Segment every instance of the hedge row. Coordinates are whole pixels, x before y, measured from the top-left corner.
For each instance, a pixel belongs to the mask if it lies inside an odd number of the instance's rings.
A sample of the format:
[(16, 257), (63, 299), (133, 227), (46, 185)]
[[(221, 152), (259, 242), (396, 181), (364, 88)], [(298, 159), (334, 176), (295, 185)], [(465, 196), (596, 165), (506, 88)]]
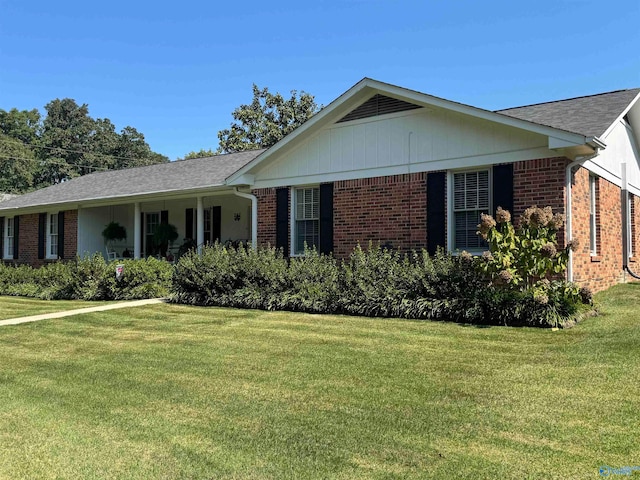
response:
[(348, 260), (342, 261), (310, 250), (301, 258), (286, 259), (275, 248), (238, 249), (215, 245), (204, 248), (201, 256), (192, 252), (182, 257), (176, 266), (173, 277), (171, 301), (178, 303), (306, 312), (442, 320), (479, 324), (525, 326), (561, 326), (573, 321), (583, 310), (576, 285), (557, 280), (548, 283), (544, 297), (532, 291), (523, 292), (503, 289), (491, 283), (477, 266), (482, 259), (466, 256), (454, 256), (440, 252), (432, 258), (424, 250), (407, 255), (370, 245), (366, 250), (356, 247)]
[(110, 300), (121, 300), (163, 297), (169, 294), (173, 267), (166, 262), (151, 258), (144, 260), (125, 260), (117, 262), (124, 265), (122, 280), (116, 280), (114, 261), (108, 264), (100, 254), (91, 257), (79, 258), (73, 262), (57, 262), (48, 264), (40, 268), (35, 268), (25, 265), (16, 266), (9, 264), (0, 264), (0, 295), (24, 296), (45, 299)]

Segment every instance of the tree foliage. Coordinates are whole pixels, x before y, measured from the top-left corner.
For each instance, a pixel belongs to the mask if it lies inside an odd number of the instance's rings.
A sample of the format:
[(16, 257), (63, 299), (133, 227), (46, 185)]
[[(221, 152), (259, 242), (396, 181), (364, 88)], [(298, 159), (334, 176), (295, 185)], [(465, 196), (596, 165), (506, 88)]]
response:
[(215, 155), (220, 152), (217, 152), (210, 149), (204, 150), (206, 149), (202, 149), (198, 151), (193, 151), (186, 154), (183, 158), (179, 158), (178, 160), (186, 160), (193, 159), (210, 157)]
[(229, 153), (270, 147), (314, 115), (319, 109), (315, 102), (314, 96), (303, 91), (299, 95), (296, 90), (291, 91), (291, 97), (287, 100), (280, 93), (271, 94), (266, 87), (262, 89), (253, 84), (253, 101), (249, 104), (244, 104), (235, 109), (232, 115), (234, 119), (229, 129), (225, 129), (218, 132), (219, 144), (219, 153)]
[(87, 104), (80, 105), (73, 99), (66, 98), (53, 100), (45, 106), (46, 115), (43, 119), (38, 110), (0, 110), (0, 191), (20, 193), (54, 184), (78, 176), (98, 171), (167, 162), (168, 158), (152, 151), (142, 134), (129, 125), (118, 133), (114, 124), (107, 118), (91, 118)]

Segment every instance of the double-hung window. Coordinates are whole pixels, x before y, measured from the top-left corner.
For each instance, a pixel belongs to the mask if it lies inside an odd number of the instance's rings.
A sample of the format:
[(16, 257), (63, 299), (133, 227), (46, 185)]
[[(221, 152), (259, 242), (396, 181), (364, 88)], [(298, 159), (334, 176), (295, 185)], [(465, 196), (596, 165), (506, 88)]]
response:
[(319, 226), (320, 220), (320, 191), (319, 187), (295, 188), (294, 207), (294, 254), (300, 254), (304, 253), (305, 242), (308, 248), (319, 248), (320, 230)]
[(58, 213), (48, 214), (47, 243), (47, 258), (54, 259), (58, 257)]
[(6, 219), (5, 223), (4, 242), (4, 259), (14, 259), (14, 237), (15, 233), (14, 226), (15, 225), (13, 217)]
[(589, 177), (589, 220), (590, 242), (590, 252), (592, 256), (596, 256), (598, 251), (597, 238), (597, 178), (591, 174)]
[(477, 234), (481, 213), (489, 214), (491, 208), (490, 201), (490, 172), (487, 168), (483, 170), (456, 172), (452, 173), (453, 219), (452, 225), (453, 231), (453, 250), (481, 250), (487, 247), (486, 242)]
[(155, 254), (156, 244), (155, 246), (154, 235), (157, 227), (160, 223), (160, 212), (150, 212), (145, 214), (145, 242), (144, 251), (146, 256), (149, 256)]

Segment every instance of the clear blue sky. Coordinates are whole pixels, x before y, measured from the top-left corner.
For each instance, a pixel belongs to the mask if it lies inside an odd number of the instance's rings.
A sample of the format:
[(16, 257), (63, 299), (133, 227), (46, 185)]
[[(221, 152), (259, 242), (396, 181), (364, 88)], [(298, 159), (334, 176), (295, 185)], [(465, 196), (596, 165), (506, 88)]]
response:
[(360, 0), (303, 2), (130, 1), (91, 2), (85, 1), (0, 0), (0, 108), (41, 109), (52, 99), (69, 97), (89, 105), (90, 116), (111, 119), (119, 130), (129, 124), (142, 132), (153, 149), (174, 159), (196, 149), (217, 148), (217, 132), (230, 124), (234, 108), (251, 100), (251, 83), (285, 95), (292, 89), (308, 91), (326, 105), (365, 76), (487, 109), (495, 109), (640, 86), (640, 0), (611, 1), (547, 0), (533, 2), (451, 1), (390, 1)]

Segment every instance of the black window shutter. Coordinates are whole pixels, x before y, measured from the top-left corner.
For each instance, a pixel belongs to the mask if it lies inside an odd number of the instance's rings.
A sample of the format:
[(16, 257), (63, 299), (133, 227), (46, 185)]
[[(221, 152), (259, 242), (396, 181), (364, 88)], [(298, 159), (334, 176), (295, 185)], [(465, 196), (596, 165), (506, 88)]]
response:
[(514, 214), (513, 209), (514, 202), (513, 187), (514, 183), (513, 176), (513, 164), (507, 164), (505, 165), (497, 165), (493, 167), (493, 212), (489, 212), (493, 214), (498, 206)]
[(44, 259), (45, 257), (46, 242), (45, 241), (46, 229), (46, 225), (47, 213), (39, 213), (38, 232), (38, 259)]
[(60, 211), (58, 214), (58, 257), (63, 260), (64, 257), (64, 211)]
[(18, 260), (19, 256), (19, 216), (15, 216), (14, 219), (14, 235), (13, 242), (14, 250), (14, 254), (13, 258)]
[(0, 217), (0, 259), (4, 258), (4, 241), (5, 229), (4, 225), (5, 219), (4, 217)]
[(289, 257), (289, 188), (280, 188), (276, 190), (276, 248), (282, 248), (285, 256)]
[(192, 239), (194, 239), (193, 232), (194, 209), (192, 208), (187, 208), (185, 211), (185, 238)]
[(320, 226), (320, 238), (319, 253), (330, 254), (333, 250), (333, 183), (328, 183), (326, 184), (321, 184), (319, 194), (320, 192)]
[[(214, 206), (211, 210), (211, 224), (213, 241), (221, 242), (221, 206)], [(205, 238), (206, 243), (209, 239)]]
[(166, 210), (162, 210), (160, 213), (160, 223), (163, 224), (168, 224), (168, 211)]
[(434, 255), (439, 247), (446, 247), (446, 172), (435, 172), (427, 174), (427, 250), (430, 255)]

